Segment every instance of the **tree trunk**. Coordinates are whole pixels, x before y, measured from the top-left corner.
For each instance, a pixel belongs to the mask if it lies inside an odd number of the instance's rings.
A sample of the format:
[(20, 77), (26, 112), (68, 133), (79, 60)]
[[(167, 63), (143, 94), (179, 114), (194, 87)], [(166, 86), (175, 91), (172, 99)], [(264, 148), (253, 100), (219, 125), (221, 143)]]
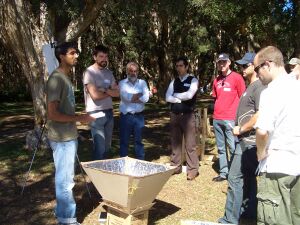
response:
[[(0, 0), (0, 19), (1, 23), (0, 30), (0, 40), (6, 48), (10, 49), (15, 56), (22, 68), (23, 74), (25, 75), (31, 89), (35, 121), (35, 126), (39, 126), (46, 121), (45, 85), (47, 78), (47, 73), (44, 58), (42, 52), (42, 45), (50, 42), (54, 37), (50, 34), (54, 32), (55, 28), (52, 22), (60, 19), (55, 17), (55, 13), (49, 13), (46, 3), (41, 3), (40, 6), (39, 15), (37, 16), (33, 14), (30, 2), (25, 0)], [(64, 34), (58, 32), (57, 37), (62, 37), (64, 38), (56, 41), (72, 40), (76, 40), (89, 26), (97, 17), (99, 10), (102, 6), (104, 1), (85, 0), (86, 4), (80, 15), (69, 23), (65, 29), (61, 29)]]
[(157, 83), (158, 87), (158, 95), (160, 96), (164, 96), (165, 94), (166, 89), (170, 81), (171, 76), (170, 75), (168, 67), (169, 63), (168, 64), (167, 51), (168, 43), (169, 25), (168, 16), (166, 10), (162, 10), (158, 12), (158, 15), (161, 28), (160, 32), (161, 32), (159, 41), (158, 46), (159, 46), (157, 50), (158, 61), (159, 75), (159, 82)]
[(33, 22), (34, 18), (30, 10), (31, 10), (29, 6), (24, 3), (26, 2), (17, 0), (7, 1), (3, 0), (1, 3), (1, 17), (2, 25), (0, 29), (0, 38), (6, 48), (9, 48), (13, 53), (21, 66), (24, 75), (25, 75), (31, 89), (34, 111), (35, 125), (39, 125), (45, 121), (46, 112), (44, 92), (45, 86), (45, 67), (43, 63), (42, 48), (42, 43), (49, 41), (47, 38), (47, 32), (41, 28), (37, 27)]

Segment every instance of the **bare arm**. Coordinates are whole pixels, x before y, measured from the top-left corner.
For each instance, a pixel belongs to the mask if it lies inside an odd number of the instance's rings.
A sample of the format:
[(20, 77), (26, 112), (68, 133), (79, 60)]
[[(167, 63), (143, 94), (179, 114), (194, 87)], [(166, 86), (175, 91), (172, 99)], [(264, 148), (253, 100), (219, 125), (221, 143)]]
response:
[(91, 97), (94, 101), (97, 100), (101, 100), (106, 98), (110, 96), (109, 95), (103, 91), (100, 90), (93, 84), (90, 83), (86, 85), (87, 91)]
[(53, 102), (49, 102), (48, 105), (47, 109), (48, 119), (51, 120), (59, 122), (74, 122), (78, 121), (81, 122), (85, 122), (87, 123), (95, 120), (95, 119), (87, 114), (77, 115), (69, 115), (61, 113), (58, 109), (59, 103), (58, 101), (51, 101)]
[(267, 146), (269, 135), (267, 131), (257, 128), (256, 131), (256, 139), (257, 151), (257, 155), (258, 161), (262, 160), (263, 159), (267, 156)]
[(109, 96), (114, 97), (119, 97), (120, 93), (118, 85), (115, 83), (114, 83), (111, 88), (106, 90), (106, 92)]
[(235, 136), (240, 135), (253, 129), (258, 117), (258, 110), (251, 118), (248, 122), (241, 126), (235, 126), (233, 130), (233, 133)]

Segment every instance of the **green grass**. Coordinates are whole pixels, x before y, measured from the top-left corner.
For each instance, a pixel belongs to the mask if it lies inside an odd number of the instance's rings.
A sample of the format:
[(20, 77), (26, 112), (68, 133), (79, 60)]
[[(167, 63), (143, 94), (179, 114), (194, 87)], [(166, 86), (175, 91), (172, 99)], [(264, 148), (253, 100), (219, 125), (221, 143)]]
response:
[(33, 110), (32, 103), (30, 102), (20, 102), (22, 103), (16, 102), (17, 103), (13, 102), (15, 103), (1, 103), (0, 106), (0, 117), (6, 116), (10, 116), (23, 114), (28, 115), (33, 115)]

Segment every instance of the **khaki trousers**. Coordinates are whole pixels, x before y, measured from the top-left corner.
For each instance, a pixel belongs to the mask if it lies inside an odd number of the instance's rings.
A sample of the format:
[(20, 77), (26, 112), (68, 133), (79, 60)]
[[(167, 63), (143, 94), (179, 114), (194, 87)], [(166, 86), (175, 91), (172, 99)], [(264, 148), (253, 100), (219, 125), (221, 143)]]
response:
[(300, 223), (300, 176), (292, 176), (284, 174), (276, 173), (265, 173), (259, 178), (258, 185), (258, 192), (257, 197), (258, 201), (257, 222), (258, 225), (266, 224), (271, 225), (299, 225)]
[(194, 113), (186, 113), (176, 114), (171, 112), (170, 118), (171, 138), (171, 145), (172, 149), (171, 160), (171, 165), (177, 166), (179, 171), (181, 169), (182, 155), (182, 140), (184, 136), (185, 142), (186, 157), (187, 165), (187, 172), (189, 176), (194, 176), (198, 173), (199, 165), (199, 159), (196, 148), (196, 139), (195, 135), (196, 131), (195, 121), (195, 117)]

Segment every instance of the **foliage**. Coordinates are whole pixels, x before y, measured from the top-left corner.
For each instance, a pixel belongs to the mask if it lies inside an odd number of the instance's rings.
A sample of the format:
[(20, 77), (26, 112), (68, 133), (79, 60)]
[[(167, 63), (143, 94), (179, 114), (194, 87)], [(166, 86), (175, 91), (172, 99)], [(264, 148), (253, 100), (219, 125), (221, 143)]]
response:
[[(92, 52), (94, 46), (101, 43), (110, 47), (110, 67), (119, 81), (126, 76), (124, 68), (129, 61), (137, 61), (141, 67), (141, 76), (157, 85), (159, 89), (159, 95), (163, 97), (166, 86), (175, 73), (173, 62), (180, 55), (187, 55), (190, 60), (192, 72), (200, 78), (202, 83), (209, 82), (211, 76), (215, 73), (214, 60), (217, 53), (227, 52), (235, 59), (240, 57), (247, 51), (256, 51), (267, 45), (277, 45), (283, 52), (287, 59), (300, 54), (300, 13), (299, 0), (263, 0), (259, 1), (233, 0), (224, 1), (220, 0), (176, 0), (172, 1), (164, 0), (122, 1), (113, 0), (106, 2), (100, 10), (97, 18), (81, 36), (79, 41), (81, 48), (80, 62), (76, 69), (76, 79), (77, 87), (82, 93), (82, 74), (86, 67), (93, 63)], [(61, 39), (60, 33), (71, 20), (77, 18), (84, 9), (86, 1), (80, 0), (48, 1), (50, 0), (30, 0), (31, 6), (34, 16), (38, 19), (41, 13), (41, 3), (47, 6), (48, 14), (52, 15), (50, 22), (53, 35)], [(9, 60), (10, 64), (5, 64), (10, 53), (1, 51), (0, 64), (4, 70), (0, 71), (0, 78), (3, 83), (0, 87), (2, 94), (9, 85), (9, 90), (17, 89), (29, 91), (20, 72), (17, 60)]]

